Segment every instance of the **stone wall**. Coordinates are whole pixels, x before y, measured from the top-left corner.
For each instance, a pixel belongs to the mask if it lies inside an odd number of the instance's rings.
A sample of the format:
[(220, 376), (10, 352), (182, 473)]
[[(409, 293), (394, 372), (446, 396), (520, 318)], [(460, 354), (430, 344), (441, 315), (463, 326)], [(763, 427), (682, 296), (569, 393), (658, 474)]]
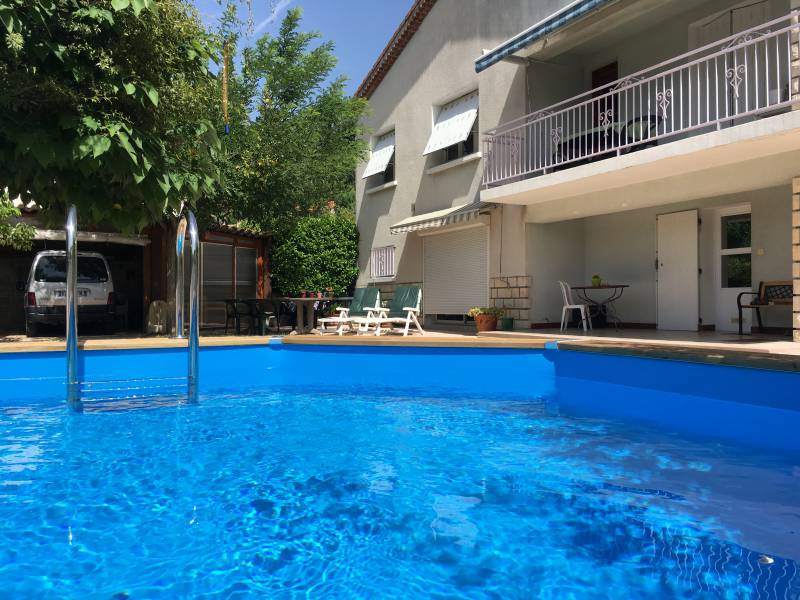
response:
[(800, 342), (800, 178), (795, 178), (793, 182), (792, 211), (792, 272), (794, 292), (793, 305), (793, 337), (795, 342)]
[(530, 329), (530, 291), (531, 277), (523, 275), (518, 276), (490, 277), (490, 300), (492, 306), (503, 308), (506, 316), (515, 318), (514, 327), (518, 329)]

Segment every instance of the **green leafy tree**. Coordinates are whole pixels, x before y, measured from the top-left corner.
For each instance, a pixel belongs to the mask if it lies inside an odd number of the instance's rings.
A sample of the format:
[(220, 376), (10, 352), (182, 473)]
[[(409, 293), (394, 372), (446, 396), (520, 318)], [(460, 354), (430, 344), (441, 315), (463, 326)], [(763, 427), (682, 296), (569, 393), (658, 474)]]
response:
[[(293, 9), (288, 11), (276, 36), (264, 35), (251, 47), (242, 49), (242, 69), (230, 78), (231, 132), (225, 137), (220, 162), (222, 174), (221, 190), (208, 207), (209, 212), (229, 222), (243, 222), (261, 230), (270, 231), (280, 238), (289, 234), (298, 219), (323, 212), (330, 198), (346, 205), (352, 200), (352, 174), (366, 150), (361, 122), (367, 108), (366, 100), (347, 96), (344, 90), (345, 78), (328, 79), (336, 64), (332, 42), (321, 42), (319, 33), (299, 31), (301, 10)], [(228, 43), (235, 43), (237, 37), (227, 34)]]
[(324, 291), (330, 289), (335, 294), (341, 295), (350, 288), (358, 274), (357, 260), (358, 252), (358, 231), (354, 222), (345, 218), (330, 215), (315, 217), (305, 217), (298, 222), (292, 232), (274, 251), (272, 261), (272, 274), (273, 286), (285, 293), (296, 294), (302, 291)]
[(9, 198), (8, 193), (4, 191), (0, 196), (0, 246), (5, 246), (10, 247), (16, 250), (29, 250), (32, 246), (32, 241), (35, 234), (35, 229), (31, 226), (27, 224), (19, 222), (11, 222), (12, 220), (21, 216), (21, 212), (15, 207)]
[(0, 185), (7, 186), (11, 195), (34, 199), (47, 212), (62, 215), (67, 204), (76, 203), (82, 218), (97, 223), (109, 223), (124, 231), (136, 230), (213, 191), (219, 176), (215, 161), (219, 143), (209, 112), (209, 99), (217, 90), (216, 78), (207, 69), (216, 52), (212, 39), (204, 31), (195, 11), (185, 0), (39, 0), (0, 0), (0, 81)]

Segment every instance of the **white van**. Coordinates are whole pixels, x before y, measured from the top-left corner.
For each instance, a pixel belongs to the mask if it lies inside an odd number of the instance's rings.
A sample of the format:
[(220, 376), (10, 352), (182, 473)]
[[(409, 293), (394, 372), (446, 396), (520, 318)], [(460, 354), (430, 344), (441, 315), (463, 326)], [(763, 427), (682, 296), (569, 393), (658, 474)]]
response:
[[(26, 287), (24, 302), (26, 322), (26, 335), (31, 336), (37, 335), (41, 325), (65, 325), (66, 303), (66, 251), (47, 250), (37, 253), (32, 264)], [(115, 318), (114, 289), (109, 267), (105, 258), (102, 254), (90, 252), (78, 252), (77, 286), (78, 324), (98, 323), (110, 330)]]

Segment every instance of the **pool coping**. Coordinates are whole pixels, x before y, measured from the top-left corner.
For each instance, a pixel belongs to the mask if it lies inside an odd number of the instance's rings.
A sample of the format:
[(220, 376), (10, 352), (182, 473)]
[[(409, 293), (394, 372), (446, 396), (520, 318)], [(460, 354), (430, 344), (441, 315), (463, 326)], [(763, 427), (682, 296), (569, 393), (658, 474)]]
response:
[[(551, 340), (541, 339), (520, 339), (484, 338), (461, 336), (416, 336), (404, 337), (295, 335), (282, 337), (260, 336), (216, 336), (200, 337), (200, 347), (232, 347), (263, 346), (276, 343), (290, 345), (361, 346), (402, 347), (449, 347), (542, 349)], [(144, 337), (136, 338), (79, 339), (78, 348), (87, 351), (186, 348), (188, 343), (186, 339), (179, 339), (163, 337)], [(9, 353), (65, 352), (65, 342), (61, 340), (12, 342), (0, 344), (0, 354)]]
[[(525, 350), (538, 350), (554, 346), (563, 351), (573, 351), (739, 367), (796, 372), (800, 372), (800, 355), (775, 353), (761, 350), (731, 348), (712, 344), (683, 346), (678, 343), (655, 343), (611, 340), (569, 340), (530, 336), (507, 337), (486, 335), (476, 336), (441, 335), (421, 336), (351, 336), (291, 335), (279, 338), (267, 336), (209, 336), (200, 338), (200, 346), (206, 348), (265, 346), (276, 343), (291, 346), (335, 346), (458, 348), (501, 348)], [(187, 340), (163, 337), (143, 337), (139, 338), (91, 338), (79, 339), (79, 349), (88, 351), (187, 348)], [(65, 342), (61, 340), (0, 343), (0, 354), (61, 352), (65, 351)]]
[[(162, 337), (143, 337), (141, 338), (114, 338), (98, 339), (90, 338), (78, 340), (78, 348), (86, 351), (109, 350), (126, 350), (170, 348), (185, 348), (189, 345), (186, 338), (181, 339)], [(65, 340), (49, 340), (47, 341), (31, 341), (0, 343), (0, 353), (59, 352), (65, 351)], [(270, 343), (272, 338), (268, 336), (211, 336), (199, 338), (200, 347), (253, 346), (264, 346)]]
[(408, 347), (493, 348), (532, 349), (542, 349), (553, 340), (528, 338), (514, 339), (468, 336), (411, 336), (407, 337), (397, 336), (342, 336), (298, 335), (285, 337), (280, 340), (287, 345), (361, 346), (388, 347)]
[(701, 347), (658, 344), (652, 344), (640, 342), (614, 342), (594, 340), (572, 341), (556, 341), (559, 350), (584, 352), (686, 362), (793, 372), (800, 372), (800, 355), (771, 353), (766, 351), (733, 349), (716, 346)]

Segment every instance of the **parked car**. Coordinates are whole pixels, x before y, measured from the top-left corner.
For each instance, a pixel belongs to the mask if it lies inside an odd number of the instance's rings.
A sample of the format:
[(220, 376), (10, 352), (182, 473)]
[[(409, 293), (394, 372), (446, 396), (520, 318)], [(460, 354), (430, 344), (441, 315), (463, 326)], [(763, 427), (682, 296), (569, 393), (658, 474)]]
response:
[[(25, 290), (24, 304), (25, 310), (26, 332), (27, 336), (34, 336), (38, 334), (42, 325), (65, 325), (66, 305), (66, 251), (47, 250), (38, 253), (33, 261)], [(78, 255), (77, 288), (78, 321), (81, 326), (88, 323), (102, 325), (107, 331), (111, 329), (115, 321), (115, 307), (114, 286), (107, 261), (102, 254), (90, 252), (80, 252)]]

